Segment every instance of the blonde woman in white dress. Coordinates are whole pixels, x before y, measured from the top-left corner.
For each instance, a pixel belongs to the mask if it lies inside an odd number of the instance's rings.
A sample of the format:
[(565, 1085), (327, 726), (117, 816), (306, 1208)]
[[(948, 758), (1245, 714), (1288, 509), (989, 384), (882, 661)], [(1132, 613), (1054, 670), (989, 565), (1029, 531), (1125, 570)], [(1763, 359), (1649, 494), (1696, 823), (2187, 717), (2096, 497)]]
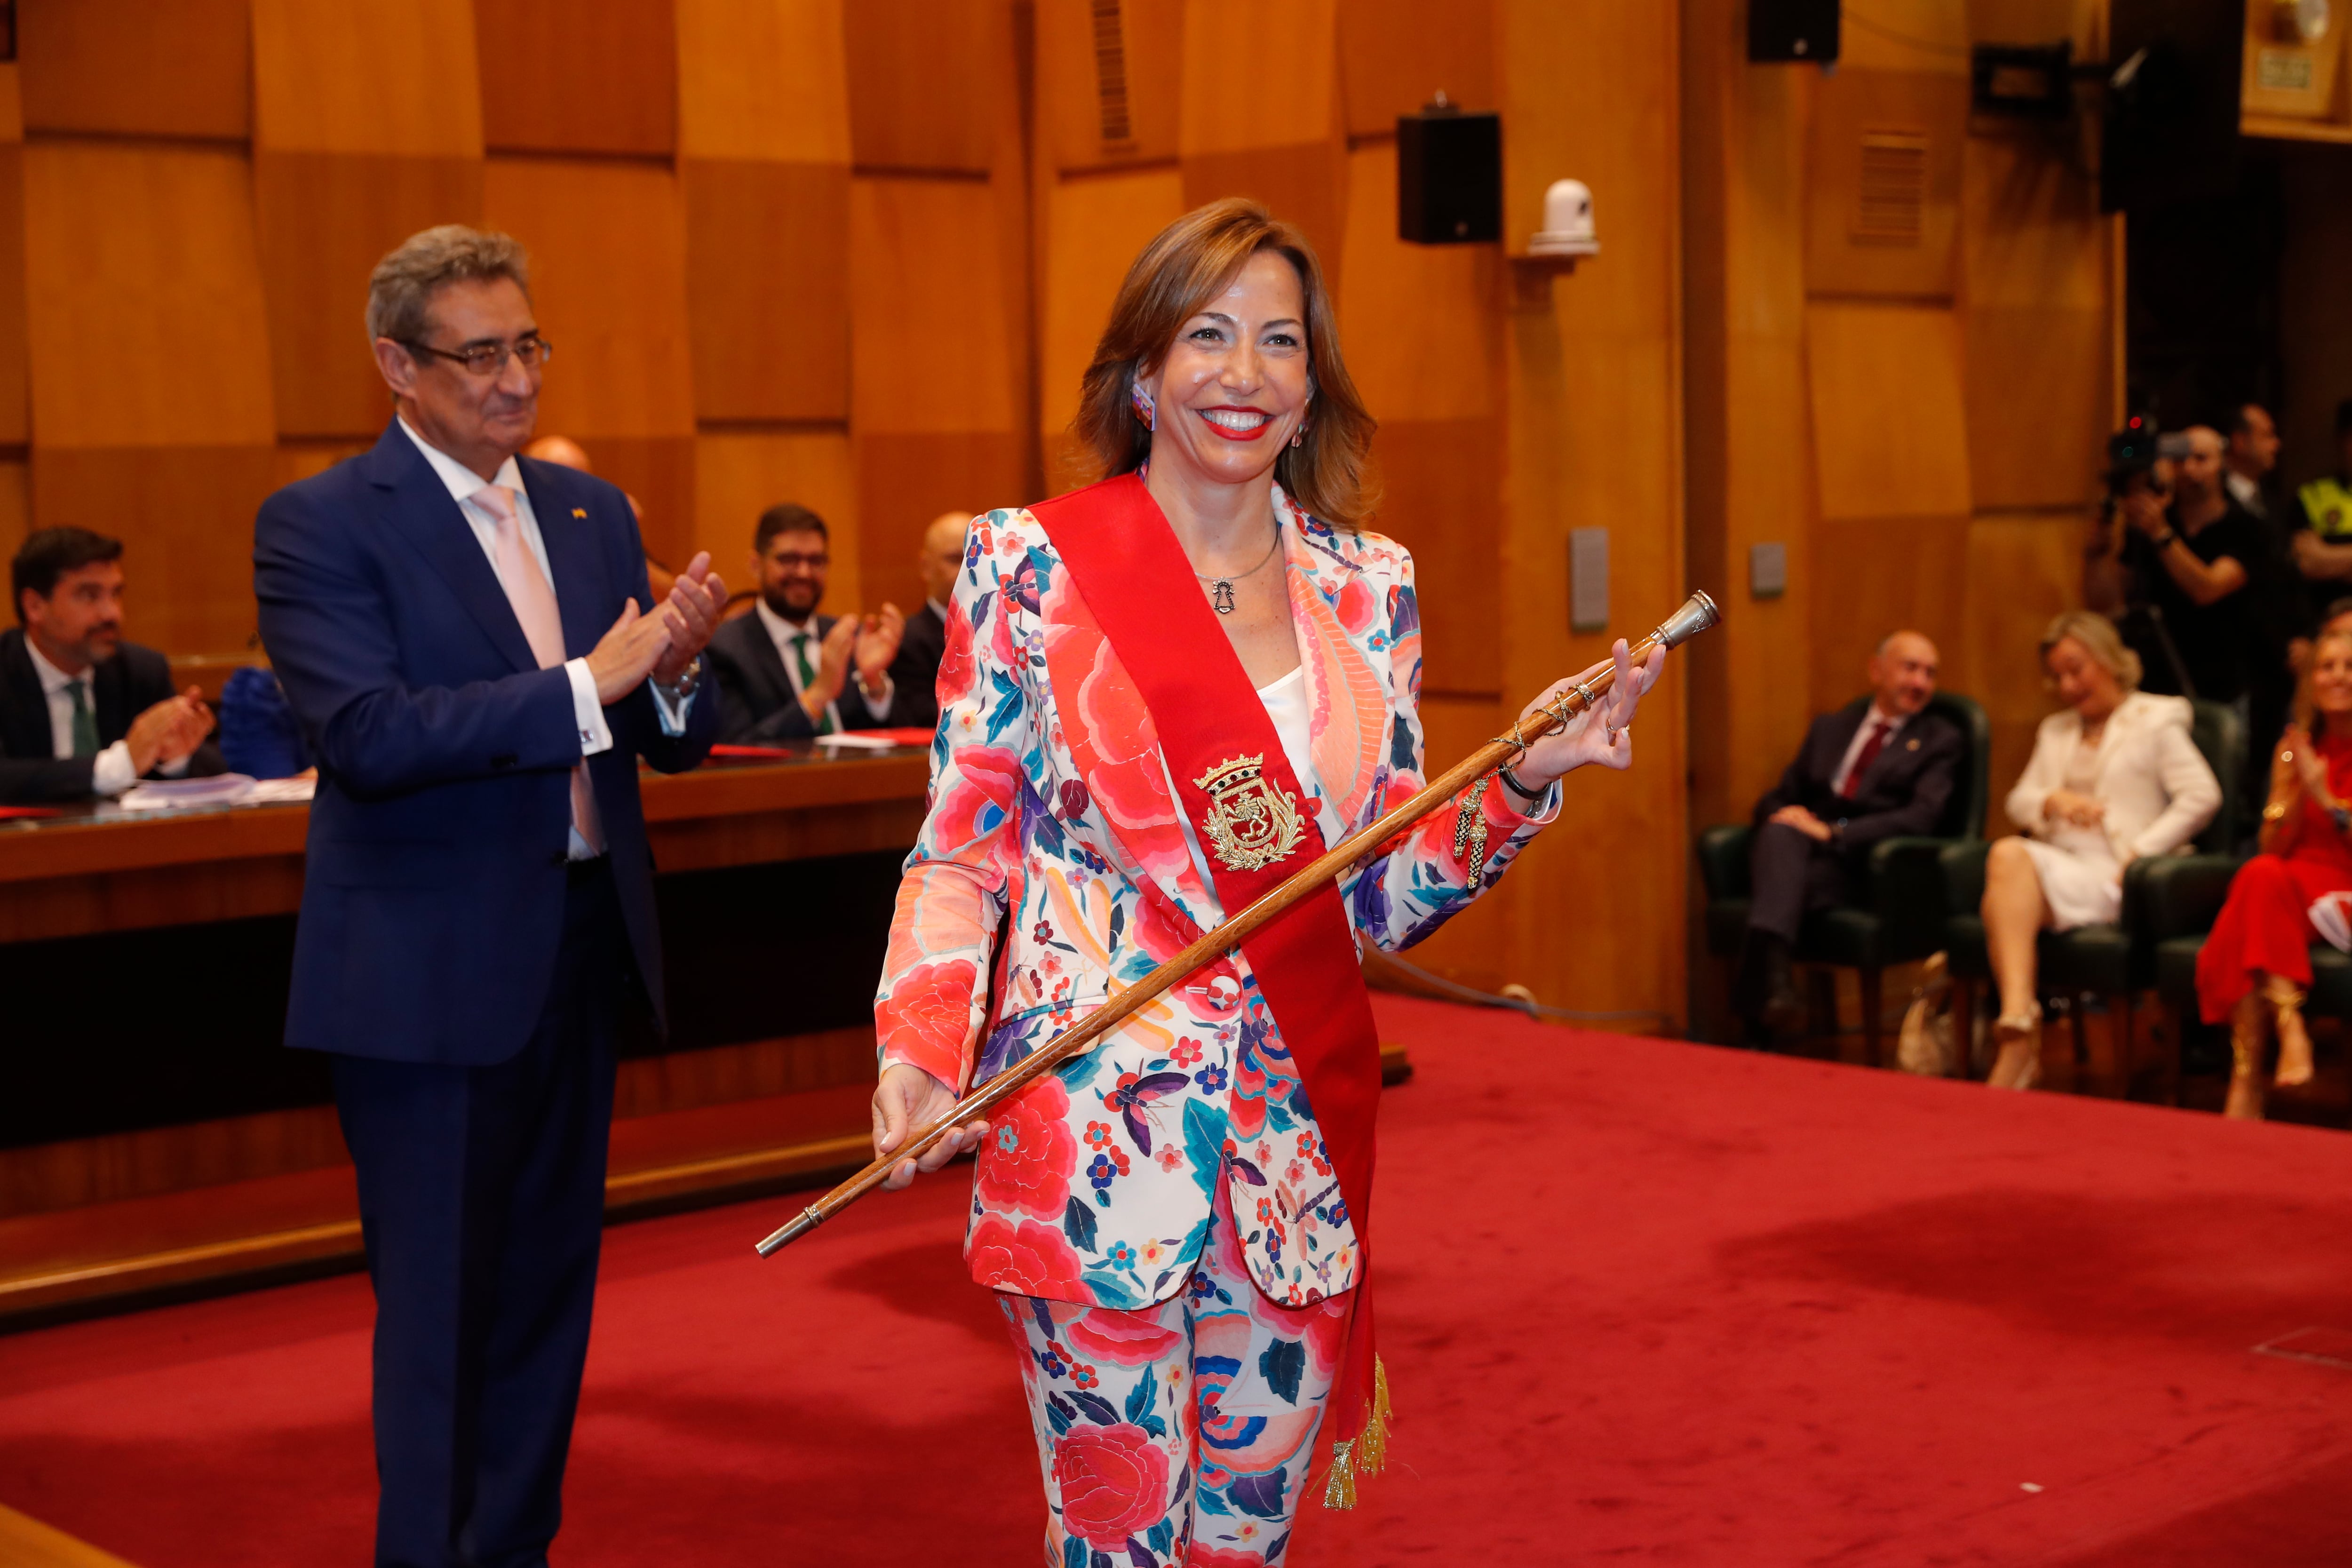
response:
[(2036, 995), (2036, 939), (2040, 931), (2113, 922), (2119, 917), (2124, 871), (2135, 858), (2179, 852), (2210, 822), (2221, 801), (2220, 784), (2190, 738), (2191, 709), (2188, 700), (2137, 692), (2141, 665), (2105, 617), (2077, 610), (2053, 619), (2040, 645), (2048, 684), (2066, 707), (2042, 721), (2029, 765), (2007, 798), (2006, 809), (2021, 836), (1996, 840), (1989, 853), (1981, 910), (1989, 958), (1999, 992), (2000, 1013), (1992, 1029), (2000, 1051), (1988, 1079), (1994, 1088), (2030, 1089), (2040, 1073), (2040, 1009)]

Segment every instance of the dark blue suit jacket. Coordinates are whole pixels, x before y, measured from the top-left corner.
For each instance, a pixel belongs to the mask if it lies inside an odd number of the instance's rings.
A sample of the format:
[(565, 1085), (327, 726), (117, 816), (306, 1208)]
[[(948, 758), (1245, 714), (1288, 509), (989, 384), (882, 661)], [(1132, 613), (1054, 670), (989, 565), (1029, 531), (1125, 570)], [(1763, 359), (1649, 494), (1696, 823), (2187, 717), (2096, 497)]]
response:
[[(475, 532), (426, 460), (395, 422), (371, 451), (270, 496), (256, 521), (255, 563), (261, 639), (319, 762), (286, 1036), (289, 1046), (395, 1060), (483, 1066), (507, 1059), (528, 1041), (546, 1001), (566, 905), (570, 771), (582, 758), (571, 684), (561, 667), (541, 670)], [(547, 548), (569, 658), (588, 654), (630, 598), (652, 604), (639, 534), (624, 493), (595, 477), (523, 458), (519, 466)], [(649, 687), (605, 710), (615, 745), (590, 760), (590, 771), (634, 955), (657, 1018), (663, 1011), (662, 964), (636, 770), (639, 755), (664, 773), (690, 769), (705, 757), (720, 719), (715, 691), (698, 693), (682, 737), (665, 735)]]

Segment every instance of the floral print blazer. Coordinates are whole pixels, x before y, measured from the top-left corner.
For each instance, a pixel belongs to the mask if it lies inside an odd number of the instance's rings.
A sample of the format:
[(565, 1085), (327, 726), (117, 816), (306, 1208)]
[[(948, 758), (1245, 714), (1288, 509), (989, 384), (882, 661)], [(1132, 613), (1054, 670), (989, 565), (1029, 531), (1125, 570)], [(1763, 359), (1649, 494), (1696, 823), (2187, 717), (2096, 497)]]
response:
[[(1029, 1054), (1224, 917), (1190, 853), (1150, 714), (1033, 513), (1013, 509), (973, 520), (950, 615), (928, 816), (901, 884), (876, 1009), (880, 1063), (920, 1068), (961, 1092)], [(1181, 1289), (1205, 1240), (1216, 1181), (1224, 1181), (1246, 1265), (1271, 1300), (1303, 1306), (1355, 1284), (1356, 1239), (1303, 1085), (1244, 956), (1237, 952), (1158, 999), (1087, 1056), (1037, 1082), (997, 1113), (980, 1152), (965, 1251), (978, 1282), (1009, 1292), (1108, 1308), (1142, 1308)], [(1420, 637), (1411, 556), (1391, 539), (1328, 527), (1276, 490), (1286, 582), (1311, 710), (1312, 790), (1353, 831), (1423, 786)], [(1480, 797), (1492, 852), (1475, 888), (1454, 847), (1467, 791), (1345, 879), (1340, 894), (1360, 941), (1399, 951), (1427, 935), (1493, 882), (1559, 805), (1556, 784), (1535, 816), (1522, 816), (1500, 785)]]

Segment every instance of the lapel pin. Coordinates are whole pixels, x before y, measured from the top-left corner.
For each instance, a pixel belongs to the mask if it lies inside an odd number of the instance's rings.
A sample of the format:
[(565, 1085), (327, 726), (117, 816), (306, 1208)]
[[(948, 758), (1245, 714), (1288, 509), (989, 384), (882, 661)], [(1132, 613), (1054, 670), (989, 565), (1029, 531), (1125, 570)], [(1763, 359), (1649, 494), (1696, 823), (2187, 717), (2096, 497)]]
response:
[(576, 507), (572, 509), (571, 514), (574, 519), (586, 520), (587, 514), (583, 508)]
[(1906, 742), (1906, 750), (1916, 752), (1919, 747), (1920, 742), (1916, 737)]

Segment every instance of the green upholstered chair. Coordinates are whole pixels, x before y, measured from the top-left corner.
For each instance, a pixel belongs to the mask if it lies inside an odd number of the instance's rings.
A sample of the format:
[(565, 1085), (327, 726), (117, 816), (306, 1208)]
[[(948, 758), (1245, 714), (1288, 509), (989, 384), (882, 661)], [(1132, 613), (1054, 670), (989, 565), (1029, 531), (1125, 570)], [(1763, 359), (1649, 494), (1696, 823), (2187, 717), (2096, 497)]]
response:
[[(1979, 704), (1958, 693), (1938, 691), (1927, 706), (1958, 726), (1966, 742), (1954, 790), (1937, 835), (1882, 839), (1867, 855), (1861, 895), (1855, 902), (1808, 915), (1792, 954), (1799, 964), (1816, 966), (1813, 1007), (1816, 1029), (1834, 1028), (1832, 967), (1850, 967), (1859, 972), (1864, 1043), (1872, 1064), (1883, 1064), (1882, 971), (1890, 964), (1924, 958), (1942, 942), (1944, 902), (1937, 857), (1954, 843), (1981, 838), (1988, 801), (1990, 725)], [(1706, 894), (1705, 940), (1711, 954), (1737, 960), (1750, 911), (1750, 825), (1710, 826), (1700, 834), (1696, 849)], [(1864, 696), (1849, 706), (1858, 715), (1871, 700)]]
[[(2156, 929), (2145, 914), (2151, 875), (2187, 858), (2165, 857), (2138, 861), (2126, 869), (2120, 921), (2042, 934), (2037, 944), (2037, 987), (2042, 996), (2072, 998), (2071, 1015), (2077, 1063), (2089, 1056), (2081, 997), (2095, 996), (2105, 1001), (2119, 1091), (2127, 1093), (2131, 1071), (2134, 998), (2156, 984)], [(1990, 974), (1979, 908), (1990, 842), (1977, 841), (1949, 847), (1941, 857), (1947, 907), (1944, 943), (1955, 984), (1955, 1031), (1958, 1038), (1970, 1038), (1970, 1017), (1979, 992), (1990, 999)], [(2222, 794), (2220, 809), (2194, 842), (2202, 857), (2225, 849), (2233, 830), (2244, 772), (2245, 733), (2234, 708), (2199, 700), (2192, 703), (2191, 738), (2215, 774)]]

